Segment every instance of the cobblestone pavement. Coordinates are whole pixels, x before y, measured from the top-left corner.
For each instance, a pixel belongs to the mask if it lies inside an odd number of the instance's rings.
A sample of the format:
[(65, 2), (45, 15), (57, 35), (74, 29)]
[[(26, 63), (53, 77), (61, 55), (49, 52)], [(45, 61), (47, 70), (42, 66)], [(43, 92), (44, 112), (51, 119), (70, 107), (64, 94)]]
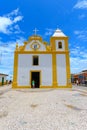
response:
[(82, 88), (82, 86), (80, 90), (79, 86), (73, 86), (73, 89), (11, 89), (11, 85), (9, 86), (1, 87), (0, 90), (0, 130), (87, 130), (87, 90)]

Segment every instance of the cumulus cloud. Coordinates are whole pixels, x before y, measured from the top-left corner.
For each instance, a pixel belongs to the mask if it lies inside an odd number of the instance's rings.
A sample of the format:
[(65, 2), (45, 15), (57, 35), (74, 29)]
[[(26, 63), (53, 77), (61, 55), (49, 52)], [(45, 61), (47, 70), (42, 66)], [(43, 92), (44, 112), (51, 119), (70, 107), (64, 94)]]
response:
[[(11, 13), (1, 16), (0, 17), (0, 33), (9, 34), (14, 32), (15, 34), (15, 31), (20, 33), (19, 29), (20, 31), (19, 27), (20, 28), (18, 24), (18, 22), (22, 20), (23, 18), (23, 16), (19, 15), (19, 9), (15, 9), (17, 10), (13, 10)], [(18, 27), (18, 29), (14, 27), (17, 25)]]
[(80, 0), (75, 4), (74, 8), (79, 9), (87, 9), (87, 0)]

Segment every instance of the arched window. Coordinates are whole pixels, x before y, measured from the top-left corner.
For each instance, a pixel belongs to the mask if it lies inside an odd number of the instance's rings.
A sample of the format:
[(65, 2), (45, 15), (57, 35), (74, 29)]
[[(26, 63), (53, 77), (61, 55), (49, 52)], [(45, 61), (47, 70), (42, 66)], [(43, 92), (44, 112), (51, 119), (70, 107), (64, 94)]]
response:
[(62, 42), (58, 42), (58, 48), (61, 49), (62, 47)]

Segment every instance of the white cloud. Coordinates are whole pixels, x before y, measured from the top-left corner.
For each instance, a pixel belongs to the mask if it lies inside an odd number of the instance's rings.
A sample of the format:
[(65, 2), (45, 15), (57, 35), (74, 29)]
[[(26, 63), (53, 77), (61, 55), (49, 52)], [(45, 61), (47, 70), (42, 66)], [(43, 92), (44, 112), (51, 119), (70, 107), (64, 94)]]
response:
[(55, 29), (47, 28), (46, 29), (45, 36), (49, 36), (53, 34), (54, 30)]
[(5, 43), (1, 41), (0, 44), (0, 71), (1, 73), (5, 73), (11, 75), (13, 72), (13, 65), (14, 57), (13, 59), (14, 55), (14, 52), (16, 45), (17, 42), (19, 45), (23, 45), (23, 42), (26, 40), (22, 37), (21, 37), (15, 41), (10, 41)]
[(72, 57), (70, 58), (71, 70), (72, 73), (77, 73), (83, 71), (81, 70), (86, 70), (87, 68), (87, 58), (82, 59), (78, 57)]
[(72, 74), (73, 73), (77, 73), (82, 71), (83, 70), (87, 69), (87, 49), (83, 48), (85, 47), (76, 46), (75, 48), (71, 49), (70, 53), (71, 57), (70, 59), (71, 69)]
[(80, 0), (75, 4), (74, 8), (79, 9), (87, 9), (87, 0)]
[[(13, 32), (18, 31), (20, 32), (19, 29), (20, 31), (19, 27), (20, 28), (18, 24), (17, 23), (23, 19), (23, 16), (19, 15), (19, 11), (18, 13), (19, 9), (15, 9), (17, 10), (14, 10), (10, 13), (6, 15), (2, 16), (0, 16), (0, 32), (5, 34), (9, 34)], [(18, 28), (15, 28), (16, 24), (18, 27)]]
[(87, 41), (87, 30), (78, 30), (74, 31), (74, 33), (77, 37), (79, 39), (85, 41)]
[(19, 25), (16, 24), (14, 27), (15, 31), (14, 33), (16, 34), (22, 32), (20, 33), (25, 33), (21, 31)]
[(18, 16), (14, 18), (13, 22), (15, 23), (22, 20), (23, 17), (22, 16)]
[(8, 18), (4, 17), (0, 17), (0, 32), (6, 33), (10, 33), (10, 30), (7, 28), (12, 25), (12, 21)]
[(10, 17), (14, 15), (15, 15), (15, 16), (19, 14), (19, 8), (16, 9), (9, 13), (3, 16), (5, 16)]

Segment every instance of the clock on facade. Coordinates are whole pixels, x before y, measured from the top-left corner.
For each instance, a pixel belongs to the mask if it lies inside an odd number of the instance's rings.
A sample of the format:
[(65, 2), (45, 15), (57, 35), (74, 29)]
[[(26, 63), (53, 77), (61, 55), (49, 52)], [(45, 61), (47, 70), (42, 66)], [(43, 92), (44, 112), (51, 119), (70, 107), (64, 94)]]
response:
[(40, 48), (40, 44), (37, 42), (35, 42), (31, 44), (31, 48), (34, 50), (38, 50)]

